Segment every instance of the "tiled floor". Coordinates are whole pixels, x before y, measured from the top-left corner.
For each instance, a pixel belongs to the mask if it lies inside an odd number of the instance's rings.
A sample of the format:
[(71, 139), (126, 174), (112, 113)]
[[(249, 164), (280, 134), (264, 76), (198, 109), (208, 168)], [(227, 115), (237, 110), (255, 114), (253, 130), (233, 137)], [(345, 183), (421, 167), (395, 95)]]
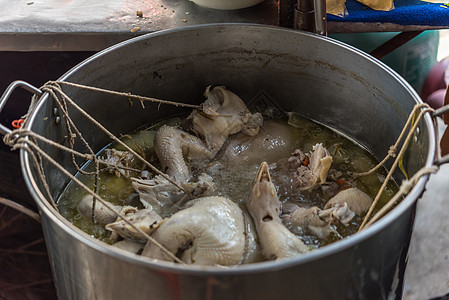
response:
[[(449, 195), (449, 165), (442, 165), (439, 171), (430, 178), (426, 191), (423, 196), (418, 202), (417, 211), (411, 245), (409, 253), (409, 260), (405, 276), (405, 283), (403, 299), (410, 300), (418, 300), (429, 299), (445, 295), (449, 293), (449, 197), (443, 195)], [(449, 30), (445, 30), (440, 32), (440, 43), (439, 48), (438, 61), (449, 55)], [(447, 295), (444, 299), (449, 299)]]

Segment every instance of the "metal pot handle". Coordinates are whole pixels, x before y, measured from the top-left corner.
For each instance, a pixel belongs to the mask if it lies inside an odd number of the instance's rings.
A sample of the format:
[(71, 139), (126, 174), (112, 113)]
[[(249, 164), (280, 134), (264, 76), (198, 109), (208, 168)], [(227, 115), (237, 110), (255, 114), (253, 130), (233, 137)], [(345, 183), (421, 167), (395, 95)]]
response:
[[(444, 99), (444, 103), (442, 107), (434, 111), (431, 116), (434, 118), (441, 116), (444, 122), (447, 126), (445, 130), (441, 139), (440, 144), (441, 153), (442, 157), (439, 157), (434, 163), (438, 166), (445, 163), (449, 162), (449, 86), (447, 86), (445, 95)], [(435, 123), (435, 127), (437, 126)]]
[[(0, 99), (0, 114), (6, 104), (6, 103), (13, 92), (16, 88), (20, 87), (35, 95), (40, 96), (44, 93), (41, 90), (26, 82), (18, 80), (11, 83), (7, 88), (3, 94)], [(10, 200), (0, 197), (0, 204), (7, 206), (23, 213), (29, 216), (39, 222), (40, 222), (40, 218), (38, 213), (25, 207), (20, 204)], [(4, 135), (11, 134), (12, 130), (0, 123), (0, 134)]]
[[(43, 93), (41, 90), (28, 83), (24, 81), (19, 80), (11, 83), (7, 88), (3, 94), (0, 99), (0, 114), (10, 96), (16, 88), (20, 87), (40, 97)], [(2, 124), (0, 124), (0, 134), (5, 135), (9, 134), (13, 131), (7, 127)]]

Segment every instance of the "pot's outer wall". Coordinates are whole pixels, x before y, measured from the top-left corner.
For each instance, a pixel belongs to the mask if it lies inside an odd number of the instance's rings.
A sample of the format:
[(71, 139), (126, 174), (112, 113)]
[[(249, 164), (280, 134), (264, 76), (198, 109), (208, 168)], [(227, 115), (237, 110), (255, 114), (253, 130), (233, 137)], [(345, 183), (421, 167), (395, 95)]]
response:
[[(62, 80), (169, 100), (199, 104), (204, 100), (202, 93), (207, 85), (224, 85), (239, 95), (248, 103), (255, 99), (271, 99), (287, 111), (295, 111), (305, 116), (335, 128), (361, 143), (380, 159), (384, 156), (389, 146), (393, 144), (414, 105), (419, 99), (409, 86), (386, 67), (354, 49), (328, 39), (306, 33), (271, 27), (235, 24), (231, 25), (211, 25), (158, 33), (137, 38), (110, 48), (94, 56), (67, 73)], [(335, 244), (291, 260), (243, 266), (236, 269), (220, 270), (213, 268), (185, 269), (164, 264), (155, 264), (146, 259), (116, 250), (95, 241), (69, 223), (53, 210), (43, 198), (43, 189), (30, 165), (27, 154), (21, 153), (25, 178), (42, 214), (42, 221), (58, 293), (61, 299), (137, 299), (150, 297), (156, 299), (271, 299), (278, 296), (287, 299), (379, 299), (402, 292), (401, 284), (411, 232), (415, 203), (425, 184), (420, 183), (406, 200), (390, 215), (368, 230)], [(99, 93), (64, 87), (67, 94), (114, 134), (126, 133), (144, 124), (150, 123), (187, 110), (170, 106), (146, 103), (143, 110), (139, 102)], [(55, 122), (54, 103), (47, 98), (38, 105), (27, 126), (34, 131), (64, 144), (67, 135), (64, 124)], [(407, 172), (411, 174), (433, 160), (433, 141), (435, 137), (428, 117), (420, 126), (420, 132), (405, 158)], [(96, 152), (110, 141), (74, 110), (72, 118)], [(44, 164), (52, 196), (57, 198), (69, 180), (51, 165)], [(70, 156), (46, 145), (41, 146), (74, 174)], [(396, 179), (401, 180), (401, 174), (395, 173)]]
[(400, 299), (402, 289), (401, 285), (412, 227), (413, 209), (410, 209), (395, 222), (390, 231), (384, 231), (352, 247), (317, 260), (291, 266), (277, 268), (273, 267), (259, 272), (226, 273), (206, 274), (208, 273), (185, 274), (174, 271), (166, 271), (114, 258), (86, 245), (67, 233), (61, 230), (60, 226), (45, 217), (42, 221), (47, 243), (53, 270), (55, 282), (60, 299), (237, 299), (386, 299), (389, 294)]

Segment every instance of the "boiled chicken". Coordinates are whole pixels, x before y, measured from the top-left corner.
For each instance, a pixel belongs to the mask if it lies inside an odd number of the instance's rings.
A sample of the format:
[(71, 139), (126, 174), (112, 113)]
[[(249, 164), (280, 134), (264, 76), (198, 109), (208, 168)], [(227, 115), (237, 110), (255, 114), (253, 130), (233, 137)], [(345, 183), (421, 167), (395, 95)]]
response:
[[(135, 228), (139, 228), (143, 232), (149, 235), (158, 227), (162, 219), (158, 214), (151, 210), (145, 209), (138, 210), (136, 209), (134, 210), (122, 211), (122, 214), (126, 220), (119, 218), (114, 222), (106, 225), (105, 228), (117, 234), (125, 239), (139, 241), (144, 242), (148, 239)], [(133, 224), (134, 226), (129, 225), (129, 223)]]
[(322, 144), (318, 142), (313, 148), (312, 153), (304, 154), (300, 149), (296, 149), (292, 154), (288, 161), (290, 166), (289, 167), (293, 182), (294, 187), (302, 191), (306, 190), (310, 190), (325, 182), (333, 160), (328, 151), (324, 148)]
[(101, 159), (103, 162), (107, 163), (107, 168), (105, 169), (111, 173), (113, 173), (118, 177), (122, 176), (129, 177), (129, 171), (125, 169), (129, 167), (131, 162), (134, 156), (130, 153), (126, 151), (121, 151), (111, 148), (113, 149), (105, 149), (105, 154), (106, 156)]
[(327, 222), (331, 223), (335, 223), (340, 222), (345, 225), (346, 225), (352, 220), (355, 215), (361, 215), (369, 209), (373, 201), (371, 197), (357, 188), (350, 188), (341, 191), (328, 201), (325, 206), (323, 211), (319, 212), (320, 217)]
[[(175, 127), (163, 126), (156, 132), (154, 142), (155, 151), (161, 164), (163, 172), (179, 185), (191, 196), (197, 197), (206, 196), (214, 189), (212, 177), (206, 178), (206, 174), (200, 175), (197, 182), (192, 176), (190, 168), (195, 162), (207, 164), (216, 155), (230, 135), (241, 132), (250, 136), (256, 135), (263, 121), (262, 116), (258, 113), (252, 114), (241, 99), (236, 95), (223, 87), (215, 87), (211, 91), (208, 87), (205, 93), (207, 100), (202, 104), (202, 108), (191, 113), (184, 124), (190, 124), (188, 128), (194, 135)], [(145, 207), (154, 210), (160, 215), (164, 207), (170, 206), (185, 198), (185, 194), (162, 176), (159, 175), (152, 179), (133, 179), (133, 187), (139, 194), (141, 201)]]
[(94, 214), (92, 210), (93, 206), (93, 197), (89, 194), (88, 194), (82, 198), (78, 205), (78, 210), (82, 216), (87, 217), (85, 218), (90, 218), (94, 215), (95, 220), (97, 222), (100, 224), (107, 224), (113, 222), (117, 219), (117, 215), (123, 208), (123, 206), (115, 205), (112, 204), (110, 205), (113, 210), (110, 209), (103, 204), (99, 200), (95, 201), (95, 207)]
[(280, 212), (280, 202), (277, 195), (275, 187), (270, 176), (267, 163), (263, 162), (260, 166), (249, 197), (247, 204), (248, 209), (255, 223), (262, 251), (266, 258), (272, 260), (277, 259), (290, 258), (308, 252), (309, 248), (305, 245), (303, 241), (298, 238), (283, 225), (279, 216)]
[(154, 140), (155, 150), (157, 156), (161, 164), (162, 171), (170, 176), (170, 178), (177, 182), (186, 182), (191, 176), (189, 167), (187, 166), (186, 161), (191, 159), (200, 160), (206, 160), (211, 158), (211, 152), (206, 147), (204, 143), (197, 137), (187, 133), (178, 128), (164, 125), (156, 132)]
[(287, 224), (291, 226), (298, 226), (304, 229), (308, 230), (319, 238), (324, 239), (328, 237), (330, 233), (334, 231), (334, 230), (329, 223), (320, 218), (321, 209), (315, 206), (306, 208), (307, 207), (301, 207), (295, 204), (289, 204), (282, 206), (282, 214), (281, 218)]
[(125, 239), (117, 242), (111, 245), (113, 246), (120, 249), (137, 254), (141, 252), (143, 249), (145, 244), (132, 240)]
[[(179, 211), (161, 223), (155, 232), (151, 236), (171, 253), (178, 256), (182, 261), (189, 264), (212, 265), (236, 265), (246, 262), (254, 261), (258, 251), (253, 229), (249, 226), (250, 220), (237, 205), (229, 199), (224, 197), (213, 196), (200, 198), (192, 201), (191, 206)], [(149, 240), (143, 251), (142, 255), (162, 260), (172, 260), (155, 244)]]
[(284, 157), (288, 157), (294, 147), (295, 140), (289, 125), (283, 122), (272, 120), (265, 120), (256, 136), (251, 136), (241, 133), (235, 135), (226, 150), (222, 158), (225, 161), (243, 162), (250, 164), (256, 163), (259, 164), (261, 157), (268, 158), (270, 159), (270, 163), (278, 160)]
[(187, 119), (191, 124), (190, 129), (203, 139), (208, 149), (215, 154), (219, 151), (229, 136), (241, 132), (249, 136), (256, 136), (260, 127), (263, 123), (263, 116), (259, 113), (252, 114), (240, 97), (222, 86), (215, 86), (211, 91), (209, 86), (204, 93), (207, 99), (202, 105), (202, 110), (193, 111)]
[(350, 188), (341, 191), (327, 202), (323, 210), (315, 206), (310, 208), (300, 207), (295, 204), (288, 204), (283, 207), (282, 218), (287, 223), (292, 226), (299, 226), (309, 230), (319, 238), (324, 239), (334, 230), (330, 225), (340, 223), (344, 225), (348, 225), (355, 215), (361, 215), (369, 209), (373, 201), (372, 198), (365, 193), (356, 188)]
[[(139, 198), (144, 207), (157, 213), (165, 216), (168, 213), (166, 209), (169, 209), (174, 205), (178, 204), (181, 200), (189, 198), (187, 195), (162, 176), (158, 175), (151, 179), (142, 179), (132, 178), (132, 184), (134, 188), (139, 194)], [(189, 193), (192, 197), (197, 198), (203, 196), (207, 196), (210, 192), (214, 190), (215, 185), (211, 176), (203, 173), (194, 181), (185, 181), (181, 183), (182, 188)]]

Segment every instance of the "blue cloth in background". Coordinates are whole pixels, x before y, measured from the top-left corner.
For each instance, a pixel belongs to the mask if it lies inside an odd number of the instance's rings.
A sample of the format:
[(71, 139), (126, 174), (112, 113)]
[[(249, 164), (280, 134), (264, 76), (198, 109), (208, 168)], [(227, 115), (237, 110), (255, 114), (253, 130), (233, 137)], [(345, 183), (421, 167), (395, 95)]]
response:
[(368, 23), (372, 22), (387, 23), (391, 23), (403, 25), (415, 25), (438, 26), (449, 26), (449, 7), (447, 7), (441, 3), (430, 3), (417, 0), (395, 0), (394, 3), (395, 9), (386, 12), (373, 10), (355, 0), (346, 0), (346, 6), (348, 11), (348, 15), (344, 17), (339, 17), (327, 14), (328, 21), (343, 22), (361, 22)]

